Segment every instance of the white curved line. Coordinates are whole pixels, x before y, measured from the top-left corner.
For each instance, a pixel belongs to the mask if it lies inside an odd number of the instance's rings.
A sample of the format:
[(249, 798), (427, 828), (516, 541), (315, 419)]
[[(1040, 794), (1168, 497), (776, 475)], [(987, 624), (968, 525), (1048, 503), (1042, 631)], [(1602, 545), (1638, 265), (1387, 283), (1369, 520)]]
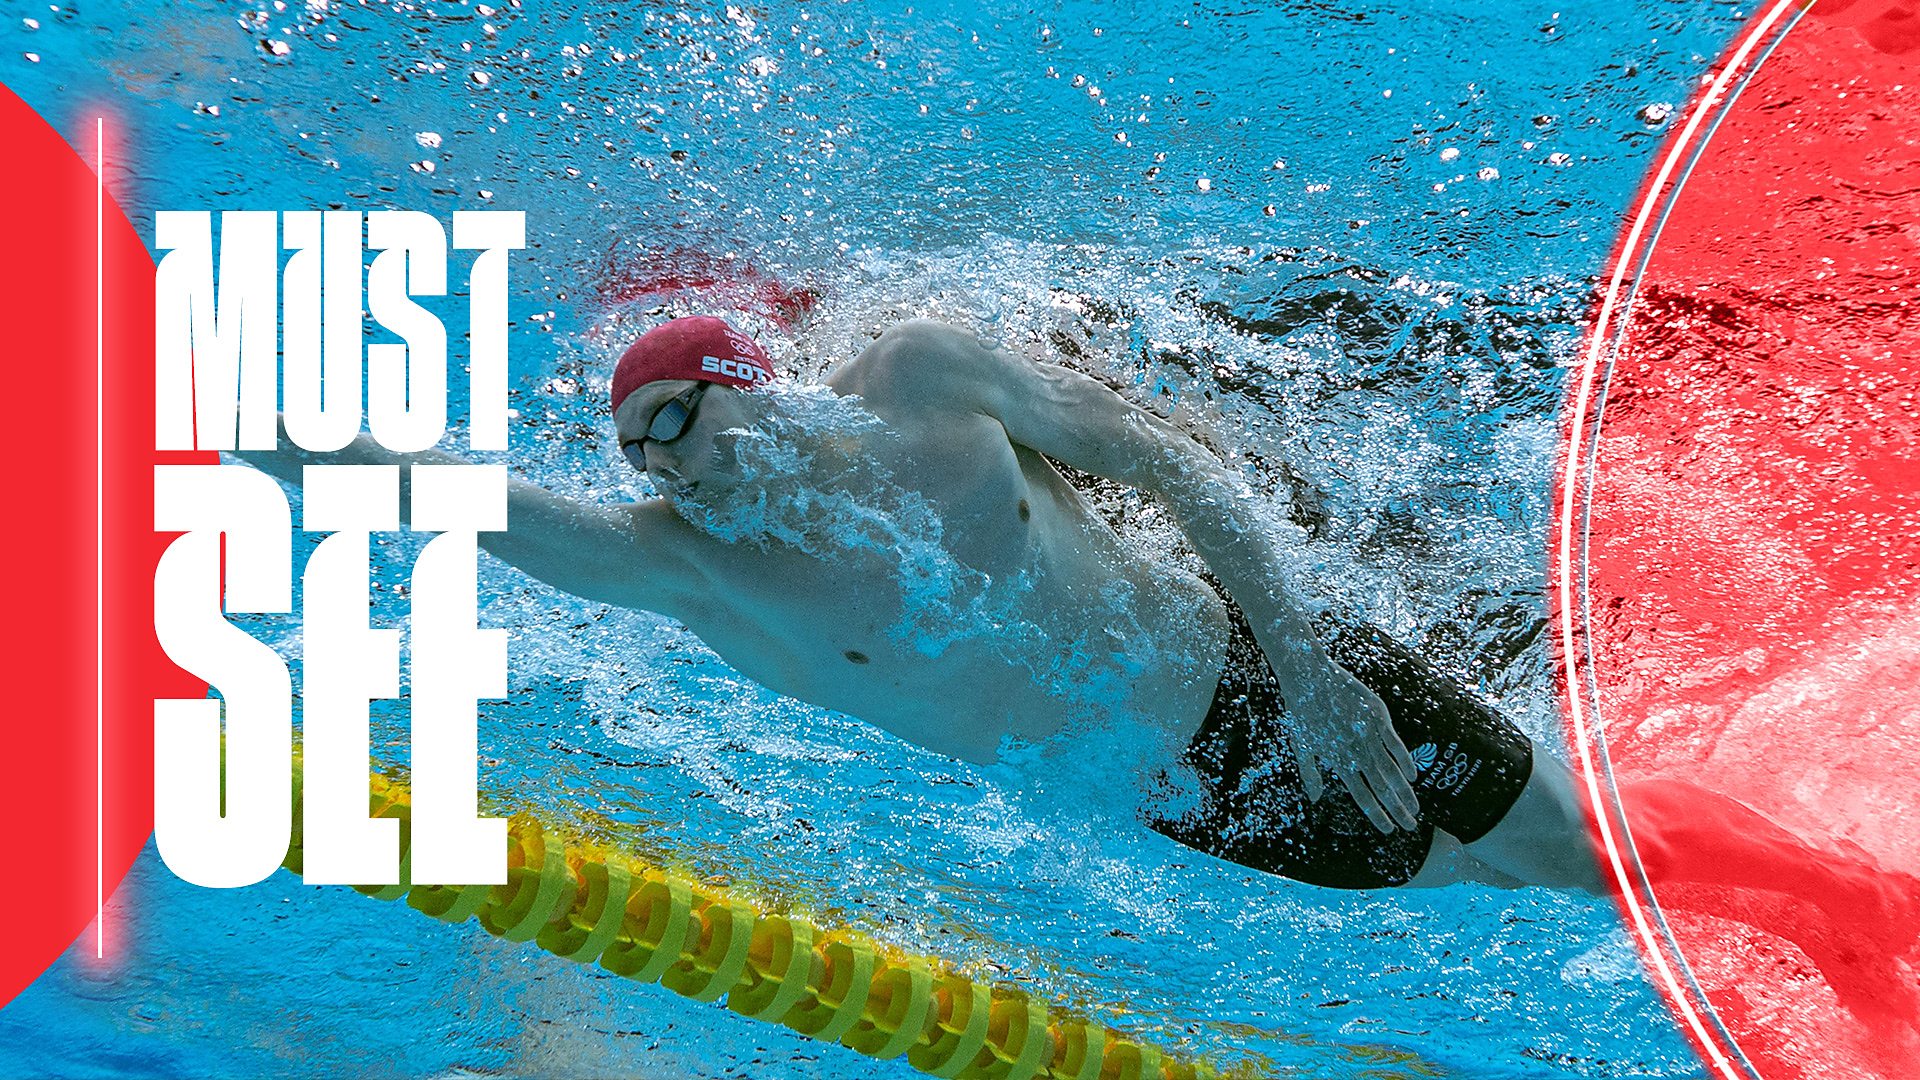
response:
[[(1780, 0), (1751, 31), (1693, 110), (1647, 191), (1620, 252), (1594, 324), (1577, 391), (1563, 476), (1557, 560), (1562, 657), (1569, 684), (1568, 700), (1582, 770), (1608, 860), (1624, 902), (1651, 963), (1669, 991), (1669, 997), (1721, 1076), (1741, 1080), (1742, 1074), (1714, 1036), (1670, 966), (1660, 937), (1639, 899), (1602, 793), (1581, 693), (1575, 684), (1579, 667), (1575, 635), (1574, 574), (1571, 549), (1580, 447), (1584, 445), (1595, 377), (1628, 266), (1675, 169), (1704, 122), (1757, 45), (1797, 0)], [(1581, 591), (1584, 595), (1584, 560), (1581, 566)], [(1635, 859), (1635, 876), (1644, 875)], [(1628, 831), (1623, 812), (1620, 830)], [(1631, 846), (1630, 832), (1624, 839)]]

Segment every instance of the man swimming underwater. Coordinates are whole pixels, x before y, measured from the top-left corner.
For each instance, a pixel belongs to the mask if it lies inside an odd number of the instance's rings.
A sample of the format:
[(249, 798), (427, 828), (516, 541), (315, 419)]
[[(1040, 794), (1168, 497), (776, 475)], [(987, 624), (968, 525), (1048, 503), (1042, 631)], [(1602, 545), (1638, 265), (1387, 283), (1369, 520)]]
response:
[[(642, 336), (620, 359), (611, 383), (614, 424), (625, 460), (647, 473), (662, 497), (622, 506), (584, 504), (517, 480), (510, 487), (509, 532), (481, 535), (492, 554), (577, 597), (664, 614), (685, 624), (736, 669), (781, 693), (857, 717), (925, 747), (970, 761), (994, 761), (1006, 739), (1042, 744), (1066, 732), (1089, 687), (1184, 745), (1186, 795), (1145, 813), (1151, 827), (1199, 851), (1316, 885), (1352, 889), (1476, 882), (1607, 890), (1589, 843), (1584, 807), (1559, 759), (1383, 634), (1349, 618), (1308, 617), (1283, 580), (1283, 552), (1247, 482), (1186, 433), (1081, 373), (981, 344), (973, 335), (927, 320), (895, 326), (810, 393), (765, 392), (774, 367), (758, 344), (716, 318), (673, 319)], [(1818, 896), (1827, 915), (1910, 943), (1915, 919), (1912, 880), (1814, 850), (1741, 804), (1680, 781), (1634, 784), (1635, 844), (1651, 878)], [(1050, 461), (1150, 493), (1165, 507), (1212, 574), (1208, 581), (1130, 550)], [(363, 436), (328, 462), (401, 464), (454, 461), (444, 454), (394, 455)], [(294, 483), (307, 456), (292, 448), (246, 457)], [(928, 626), (933, 608), (977, 621), (991, 633)], [(860, 422), (813, 423), (802, 412), (842, 402)]]

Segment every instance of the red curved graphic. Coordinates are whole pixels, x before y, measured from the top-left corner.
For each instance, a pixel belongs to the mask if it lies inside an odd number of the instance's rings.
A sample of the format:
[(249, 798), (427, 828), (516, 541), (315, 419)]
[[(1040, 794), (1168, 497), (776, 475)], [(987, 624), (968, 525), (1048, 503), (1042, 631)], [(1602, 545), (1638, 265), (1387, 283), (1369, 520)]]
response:
[[(1705, 124), (1668, 147), (1681, 168), (1649, 185), (1648, 206), (1671, 199), (1663, 229), (1656, 212), (1620, 249), (1625, 275), (1588, 360), (1611, 383), (1572, 405), (1567, 560), (1586, 582), (1567, 615), (1576, 645), (1570, 703), (1579, 735), (1604, 738), (1628, 826), (1643, 863), (1623, 859), (1629, 894), (1648, 883), (1659, 913), (1625, 900), (1655, 972), (1718, 1075), (1767, 1077), (1910, 1076), (1920, 1070), (1920, 983), (1916, 976), (1920, 899), (1908, 869), (1920, 859), (1920, 571), (1920, 74), (1910, 64), (1920, 25), (1903, 5), (1822, 2), (1773, 45), (1782, 25), (1742, 37), (1750, 80), (1730, 107), (1707, 103)], [(1577, 548), (1582, 500), (1588, 519), (1584, 564)], [(1693, 152), (1700, 157), (1677, 195), (1672, 191)]]
[[(153, 637), (152, 571), (165, 540), (152, 532), (153, 398), (153, 266), (142, 240), (80, 156), (18, 97), (0, 88), (0, 139), (10, 164), (0, 174), (0, 205), (9, 206), (7, 258), (0, 261), (0, 300), (6, 311), (14, 463), (4, 472), (10, 631), (2, 652), (12, 702), (0, 741), (6, 767), (0, 809), (12, 827), (10, 887), (0, 891), (0, 922), (8, 943), (0, 953), (0, 1005), (30, 983), (94, 922), (99, 898), (115, 888), (152, 830), (152, 698), (204, 696), (206, 688), (169, 665)], [(96, 422), (96, 363), (105, 370), (104, 428)], [(105, 430), (105, 469), (97, 475), (96, 433)], [(104, 954), (115, 954), (112, 927), (103, 927)]]

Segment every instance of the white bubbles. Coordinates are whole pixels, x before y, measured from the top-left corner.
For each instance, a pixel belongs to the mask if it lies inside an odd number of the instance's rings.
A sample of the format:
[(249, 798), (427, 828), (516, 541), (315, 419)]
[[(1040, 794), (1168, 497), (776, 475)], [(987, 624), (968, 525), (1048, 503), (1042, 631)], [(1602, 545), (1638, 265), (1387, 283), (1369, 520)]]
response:
[(669, 483), (674, 511), (696, 528), (727, 543), (796, 550), (828, 564), (845, 564), (855, 578), (871, 574), (878, 563), (897, 585), (902, 605), (885, 633), (899, 648), (938, 657), (962, 640), (991, 641), (995, 650), (1014, 650), (1022, 640), (1042, 637), (1020, 620), (1017, 599), (1026, 587), (1019, 576), (1000, 582), (958, 560), (950, 549), (944, 521), (926, 496), (899, 483), (883, 460), (884, 446), (899, 436), (857, 398), (841, 396), (825, 386), (779, 381), (761, 391), (760, 408), (753, 422), (715, 435), (712, 463), (691, 482)]
[(442, 137), (439, 133), (431, 131), (422, 131), (414, 134), (414, 141), (420, 146), (427, 149), (438, 149), (442, 144)]
[(1439, 153), (1439, 159), (1443, 162), (1449, 163), (1457, 160), (1460, 156), (1460, 152), (1458, 148), (1454, 147), (1446, 147)]

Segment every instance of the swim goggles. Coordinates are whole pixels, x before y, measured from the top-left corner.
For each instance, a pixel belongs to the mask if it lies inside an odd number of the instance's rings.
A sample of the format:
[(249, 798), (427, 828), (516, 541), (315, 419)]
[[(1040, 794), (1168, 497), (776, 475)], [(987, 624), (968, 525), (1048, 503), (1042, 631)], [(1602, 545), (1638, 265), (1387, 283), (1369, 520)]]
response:
[(622, 453), (634, 468), (645, 471), (644, 445), (649, 441), (668, 443), (682, 436), (690, 424), (702, 396), (714, 384), (701, 381), (662, 404), (649, 421), (644, 436), (621, 443)]

